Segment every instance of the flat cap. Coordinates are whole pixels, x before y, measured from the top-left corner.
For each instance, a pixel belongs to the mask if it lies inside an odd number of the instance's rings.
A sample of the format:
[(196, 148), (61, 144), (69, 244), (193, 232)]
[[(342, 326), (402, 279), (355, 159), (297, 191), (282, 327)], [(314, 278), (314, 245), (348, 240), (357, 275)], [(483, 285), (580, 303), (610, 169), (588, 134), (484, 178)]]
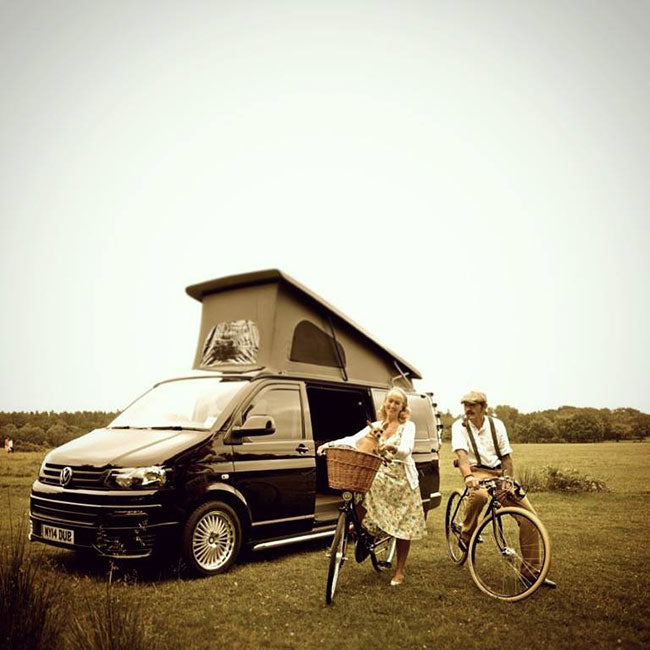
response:
[(485, 393), (478, 391), (470, 391), (462, 397), (461, 402), (463, 404), (467, 402), (471, 402), (487, 404), (487, 398)]

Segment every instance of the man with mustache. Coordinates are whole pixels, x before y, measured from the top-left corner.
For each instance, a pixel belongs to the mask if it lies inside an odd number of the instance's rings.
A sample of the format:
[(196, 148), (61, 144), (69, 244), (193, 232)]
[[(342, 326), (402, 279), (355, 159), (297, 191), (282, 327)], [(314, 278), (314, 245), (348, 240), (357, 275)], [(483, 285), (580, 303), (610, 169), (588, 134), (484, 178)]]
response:
[[(457, 458), (457, 465), (470, 492), (467, 502), (459, 545), (462, 551), (466, 551), (482, 510), (489, 498), (487, 490), (479, 486), (479, 480), (500, 476), (515, 477), (510, 445), (504, 423), (500, 420), (487, 414), (488, 407), (485, 393), (478, 391), (471, 391), (461, 398), (464, 409), (465, 416), (455, 421), (452, 426), (452, 448)], [(536, 529), (525, 521), (520, 524), (520, 544), (525, 567), (531, 574), (527, 578), (534, 578), (534, 570), (540, 566), (539, 547)], [(527, 497), (514, 491), (501, 491), (497, 497), (504, 506), (517, 506), (536, 514)], [(547, 579), (543, 582), (546, 586), (555, 587), (555, 583)]]

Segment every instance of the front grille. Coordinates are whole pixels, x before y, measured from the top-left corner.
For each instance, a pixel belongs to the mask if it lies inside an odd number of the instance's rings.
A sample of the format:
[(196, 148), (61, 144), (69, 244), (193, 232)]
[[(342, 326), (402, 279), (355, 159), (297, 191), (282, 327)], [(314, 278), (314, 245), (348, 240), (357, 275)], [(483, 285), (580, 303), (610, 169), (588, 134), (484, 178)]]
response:
[(142, 521), (146, 523), (153, 517), (157, 520), (162, 507), (160, 504), (130, 503), (112, 503), (106, 500), (83, 503), (78, 501), (73, 502), (62, 498), (63, 494), (54, 495), (38, 494), (31, 493), (31, 513), (39, 518), (85, 526), (96, 526), (101, 523), (107, 524), (114, 527), (133, 527)]
[(108, 469), (99, 469), (87, 466), (70, 466), (58, 464), (46, 463), (43, 469), (43, 473), (40, 478), (40, 482), (51, 485), (60, 485), (62, 471), (65, 467), (69, 467), (72, 471), (72, 480), (64, 487), (69, 488), (102, 489), (106, 489), (104, 481), (109, 471)]
[(127, 499), (88, 492), (73, 492), (60, 488), (55, 492), (32, 492), (30, 499), (30, 510), (32, 525), (36, 522), (35, 535), (40, 538), (43, 524), (74, 529), (75, 533), (75, 546), (86, 547), (93, 547), (102, 554), (111, 557), (144, 557), (151, 553), (160, 527), (176, 526), (178, 522), (166, 520), (162, 503), (147, 503), (145, 499)]
[(87, 507), (85, 504), (65, 503), (59, 501), (41, 497), (31, 496), (31, 513), (41, 519), (62, 524), (83, 526), (88, 527), (97, 526), (102, 514), (100, 510)]

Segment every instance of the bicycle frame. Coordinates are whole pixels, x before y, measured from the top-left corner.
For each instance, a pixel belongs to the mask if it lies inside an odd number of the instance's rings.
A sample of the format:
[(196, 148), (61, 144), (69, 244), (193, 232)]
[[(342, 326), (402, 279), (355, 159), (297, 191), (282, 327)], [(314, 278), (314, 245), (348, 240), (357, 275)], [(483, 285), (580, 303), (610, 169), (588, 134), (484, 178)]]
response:
[[(482, 519), (483, 520), (491, 515), (497, 510), (503, 507), (497, 496), (498, 489), (496, 484), (503, 479), (488, 479), (479, 482), (483, 488), (487, 489), (490, 499), (484, 512)], [(461, 503), (470, 493), (470, 489), (465, 487), (460, 500), (459, 500), (453, 513), (453, 519), (457, 516)]]
[[(353, 493), (346, 491), (342, 493), (343, 502), (338, 510), (346, 514), (346, 534), (355, 539), (359, 538), (363, 539), (367, 551), (374, 553), (390, 543), (392, 537), (384, 534), (374, 537), (364, 531), (361, 520), (358, 515), (355, 505)], [(351, 522), (354, 527), (354, 533), (348, 529)], [(359, 531), (363, 532), (359, 536)]]
[(355, 506), (353, 493), (349, 491), (344, 491), (342, 494), (343, 503), (339, 507), (339, 511), (346, 513), (346, 523), (349, 527), (350, 520), (353, 523), (355, 530), (359, 530), (360, 522)]
[[(516, 493), (520, 494), (521, 487), (511, 479), (502, 477), (494, 477), (479, 481), (480, 487), (488, 491), (490, 498), (482, 516), (481, 521), (492, 517), (493, 534), (499, 551), (503, 557), (511, 555), (511, 550), (506, 542), (500, 518), (492, 516), (504, 506), (499, 499), (499, 492), (503, 490), (505, 485), (508, 490), (513, 489)], [(462, 493), (458, 492), (459, 498), (452, 509), (446, 514), (446, 519), (453, 522), (458, 521), (459, 510), (471, 493), (470, 488), (465, 487)], [(456, 540), (460, 539), (461, 530), (456, 523), (451, 529)], [(452, 557), (455, 563), (464, 564), (466, 556), (456, 558)], [(477, 522), (478, 528), (481, 522)]]
[[(395, 541), (391, 536), (384, 534), (374, 537), (363, 529), (360, 517), (357, 512), (354, 496), (352, 492), (346, 491), (342, 493), (343, 502), (339, 508), (339, 518), (333, 541), (329, 553), (330, 562), (326, 590), (326, 603), (331, 604), (336, 588), (340, 569), (347, 559), (347, 542), (352, 539), (355, 543), (355, 558), (357, 562), (362, 562), (366, 557), (370, 556), (374, 570), (381, 573), (391, 567), (392, 555), (395, 549)], [(353, 523), (353, 531), (349, 528)], [(381, 557), (383, 553), (387, 553), (385, 557)]]

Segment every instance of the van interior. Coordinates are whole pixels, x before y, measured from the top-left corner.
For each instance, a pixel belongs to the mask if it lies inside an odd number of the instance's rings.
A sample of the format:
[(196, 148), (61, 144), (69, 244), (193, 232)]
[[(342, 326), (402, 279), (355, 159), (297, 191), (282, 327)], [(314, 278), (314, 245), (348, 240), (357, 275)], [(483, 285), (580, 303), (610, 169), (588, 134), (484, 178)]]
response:
[[(314, 385), (307, 385), (307, 392), (312, 431), (316, 449), (321, 445), (332, 440), (352, 435), (366, 426), (366, 421), (374, 419), (374, 408), (368, 392), (363, 390), (333, 388)], [(336, 518), (338, 505), (340, 499), (339, 492), (328, 487), (326, 457), (316, 455), (316, 472), (317, 476), (315, 517), (319, 521), (326, 521)]]

